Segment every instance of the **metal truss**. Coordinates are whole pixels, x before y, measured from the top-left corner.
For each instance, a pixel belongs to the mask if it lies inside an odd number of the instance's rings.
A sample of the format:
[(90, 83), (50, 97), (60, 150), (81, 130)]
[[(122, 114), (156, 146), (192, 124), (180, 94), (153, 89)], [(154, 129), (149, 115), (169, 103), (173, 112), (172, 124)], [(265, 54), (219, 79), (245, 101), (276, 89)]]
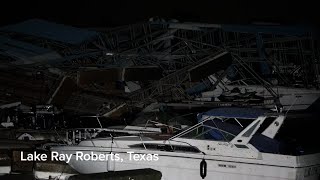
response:
[[(242, 78), (254, 77), (260, 85), (263, 85), (276, 98), (277, 94), (273, 92), (271, 87), (276, 78), (277, 85), (309, 87), (318, 87), (319, 83), (319, 61), (318, 46), (311, 33), (300, 34), (277, 32), (247, 32), (239, 31), (237, 28), (225, 30), (221, 26), (217, 25), (173, 23), (149, 21), (148, 22), (125, 26), (118, 28), (102, 30), (99, 41), (93, 43), (98, 49), (93, 60), (86, 64), (81, 64), (82, 67), (95, 66), (103, 68), (136, 66), (153, 65), (160, 67), (163, 71), (164, 77), (141, 90), (128, 96), (134, 102), (144, 104), (142, 103), (153, 101), (160, 97), (164, 100), (186, 99), (190, 99), (180, 84), (187, 82), (186, 70), (205, 59), (215, 54), (217, 49), (223, 49), (233, 54), (234, 60), (234, 65), (237, 67)], [(261, 66), (268, 67), (270, 72), (266, 73)], [(72, 66), (78, 63), (75, 60)]]
[[(139, 103), (141, 104), (157, 100), (168, 101), (172, 100), (191, 99), (186, 93), (182, 85), (189, 82), (187, 70), (200, 63), (224, 52), (230, 52), (233, 56), (235, 65), (241, 78), (247, 78), (247, 76), (253, 76), (258, 84), (265, 86), (267, 90), (272, 91), (272, 87), (275, 78), (278, 85), (307, 87), (319, 87), (319, 72), (320, 68), (319, 55), (319, 47), (311, 33), (294, 33), (274, 30), (270, 31), (264, 29), (260, 32), (253, 27), (247, 28), (229, 25), (227, 29), (223, 25), (192, 23), (183, 23), (159, 21), (154, 20), (146, 22), (108, 29), (96, 29), (100, 35), (94, 40), (77, 45), (71, 45), (39, 38), (11, 33), (6, 33), (7, 36), (54, 50), (63, 58), (50, 65), (65, 71), (76, 70), (89, 67), (105, 68), (139, 66), (157, 66), (163, 70), (163, 78), (150, 84), (142, 89), (129, 95), (130, 101), (134, 104)], [(276, 97), (276, 92), (269, 92)]]

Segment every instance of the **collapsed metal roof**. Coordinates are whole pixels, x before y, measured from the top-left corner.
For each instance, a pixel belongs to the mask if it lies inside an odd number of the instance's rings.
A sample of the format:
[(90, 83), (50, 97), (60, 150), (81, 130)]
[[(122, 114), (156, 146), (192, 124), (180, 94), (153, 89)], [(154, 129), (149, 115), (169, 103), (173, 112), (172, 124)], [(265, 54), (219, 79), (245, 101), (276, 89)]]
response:
[(198, 30), (203, 31), (209, 29), (221, 29), (225, 31), (226, 32), (232, 32), (251, 33), (260, 33), (267, 34), (288, 35), (305, 35), (312, 32), (313, 31), (311, 27), (305, 26), (291, 26), (269, 25), (247, 25), (225, 24), (214, 24), (194, 23), (190, 22), (188, 23), (162, 23), (164, 24), (168, 24), (168, 27), (174, 29), (179, 28), (177, 29), (194, 30)]
[(0, 36), (0, 54), (11, 57), (12, 58), (16, 60), (13, 64), (30, 64), (34, 63), (47, 61), (60, 58), (62, 57), (56, 52), (52, 50), (33, 45), (33, 44), (28, 43), (20, 41), (14, 40), (5, 36)]
[(32, 19), (23, 22), (11, 25), (10, 25), (0, 28), (0, 31), (11, 32), (19, 33), (47, 39), (75, 45), (80, 44), (86, 41), (92, 40), (93, 38), (97, 37), (98, 33), (94, 31), (90, 31), (85, 29), (82, 29), (55, 23), (49, 22), (43, 20), (37, 19)]
[[(54, 104), (75, 112), (90, 113), (100, 112), (100, 108), (103, 104), (116, 96), (122, 98), (113, 100), (115, 102), (126, 102), (130, 105), (142, 107), (147, 104), (155, 101), (164, 102), (192, 102), (202, 91), (214, 89), (223, 78), (229, 78), (229, 74), (232, 74), (231, 80), (256, 79), (255, 83), (270, 89), (263, 80), (271, 77), (271, 68), (277, 75), (276, 79), (278, 85), (289, 85), (298, 84), (304, 87), (313, 86), (317, 83), (318, 66), (313, 66), (316, 61), (318, 45), (313, 39), (313, 34), (309, 32), (308, 28), (283, 28), (276, 26), (250, 26), (214, 24), (165, 22), (156, 23), (151, 21), (110, 29), (101, 29), (100, 32), (90, 31), (40, 20), (35, 19), (0, 28), (0, 34), (9, 39), (0, 39), (0, 53), (16, 58), (25, 59), (41, 54), (48, 55), (51, 50), (60, 54), (61, 58), (51, 59), (59, 62), (50, 67), (43, 59), (50, 59), (44, 56), (41, 62), (46, 65), (40, 68), (45, 74), (47, 66), (50, 73), (54, 72), (60, 79), (64, 78), (64, 71), (69, 76), (67, 81), (57, 84), (58, 80), (51, 80), (54, 85), (49, 87), (52, 91), (46, 92)], [(8, 86), (8, 82), (12, 82), (10, 74), (8, 78), (0, 78), (3, 85), (3, 94), (10, 94), (7, 99), (25, 93), (36, 100), (26, 99), (32, 103), (39, 101), (33, 91), (25, 92), (23, 88), (16, 87), (28, 86), (17, 80)], [(121, 81), (138, 81), (141, 89), (126, 94), (125, 84)], [(300, 68), (299, 77), (291, 74), (296, 67)], [(292, 63), (293, 70), (287, 68), (288, 61)], [(29, 70), (39, 71), (39, 67), (33, 66)], [(5, 58), (0, 63), (7, 62), (9, 58)], [(226, 70), (231, 66), (232, 73)], [(215, 79), (208, 78), (212, 73)], [(48, 46), (49, 49), (37, 49)], [(14, 92), (15, 88), (22, 92)], [(46, 95), (41, 101), (46, 101)], [(264, 71), (267, 66), (269, 71)], [(233, 102), (236, 106), (239, 102)]]

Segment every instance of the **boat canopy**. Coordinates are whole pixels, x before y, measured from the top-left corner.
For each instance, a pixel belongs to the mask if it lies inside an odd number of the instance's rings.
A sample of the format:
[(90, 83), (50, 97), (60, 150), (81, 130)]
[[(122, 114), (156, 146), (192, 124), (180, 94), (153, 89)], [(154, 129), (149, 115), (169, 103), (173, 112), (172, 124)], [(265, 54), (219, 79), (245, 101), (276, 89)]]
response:
[(202, 113), (198, 114), (197, 118), (199, 122), (203, 120), (202, 116), (213, 116), (226, 118), (230, 118), (249, 119), (255, 119), (263, 115), (268, 112), (267, 110), (252, 108), (241, 108), (233, 107), (229, 108), (219, 108), (213, 109), (209, 111)]

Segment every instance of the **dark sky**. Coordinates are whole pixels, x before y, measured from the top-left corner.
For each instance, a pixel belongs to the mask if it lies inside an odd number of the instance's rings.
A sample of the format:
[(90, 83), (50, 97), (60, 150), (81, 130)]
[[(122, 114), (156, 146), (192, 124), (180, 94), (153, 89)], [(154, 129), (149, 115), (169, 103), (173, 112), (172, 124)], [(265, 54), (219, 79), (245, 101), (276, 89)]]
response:
[(0, 21), (2, 25), (22, 21), (31, 18), (40, 18), (56, 22), (78, 26), (114, 26), (142, 21), (154, 16), (159, 16), (167, 18), (175, 18), (182, 21), (194, 21), (210, 23), (235, 23), (246, 24), (255, 21), (264, 21), (281, 23), (286, 24), (319, 24), (319, 15), (316, 2), (299, 1), (299, 2), (284, 0), (280, 2), (272, 0), (241, 0), (237, 1), (225, 0), (215, 1), (217, 0), (205, 1), (197, 0), (173, 1), (159, 1), (119, 0), (115, 1), (109, 0), (100, 1), (88, 0), (81, 0), (77, 1), (67, 0), (61, 1), (39, 0), (35, 1), (23, 0), (13, 0), (5, 2), (1, 2), (0, 11)]

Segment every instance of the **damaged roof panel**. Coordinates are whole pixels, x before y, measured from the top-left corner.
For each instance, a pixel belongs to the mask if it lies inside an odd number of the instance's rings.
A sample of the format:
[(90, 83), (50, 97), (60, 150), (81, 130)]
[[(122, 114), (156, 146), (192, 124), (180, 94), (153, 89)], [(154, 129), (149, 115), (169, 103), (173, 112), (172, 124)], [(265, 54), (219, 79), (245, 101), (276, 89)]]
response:
[(50, 22), (38, 19), (32, 19), (23, 22), (11, 25), (10, 25), (0, 28), (0, 31), (13, 32), (24, 34), (47, 39), (75, 45), (78, 44), (91, 40), (97, 36), (98, 34), (97, 32), (84, 29), (77, 28), (60, 24)]
[(18, 60), (13, 63), (16, 64), (30, 64), (39, 62), (43, 62), (44, 60), (48, 61), (49, 60), (61, 58), (61, 56), (56, 52), (52, 50), (33, 45), (29, 43), (19, 41), (11, 39), (5, 36), (0, 36), (0, 54), (11, 57), (12, 58), (16, 60)]

